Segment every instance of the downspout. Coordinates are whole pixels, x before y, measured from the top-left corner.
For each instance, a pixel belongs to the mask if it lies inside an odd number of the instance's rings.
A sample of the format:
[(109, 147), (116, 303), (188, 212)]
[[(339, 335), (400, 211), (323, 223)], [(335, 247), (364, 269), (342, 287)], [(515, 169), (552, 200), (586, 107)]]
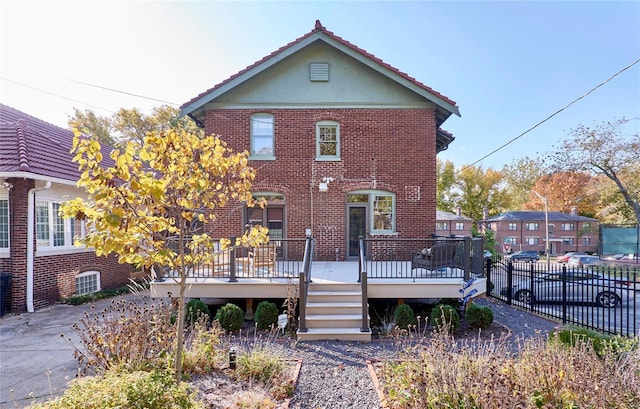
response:
[(47, 181), (43, 187), (37, 188), (33, 188), (28, 191), (28, 206), (27, 229), (27, 267), (26, 302), (27, 312), (34, 312), (33, 296), (34, 284), (34, 255), (35, 251), (34, 244), (35, 239), (34, 234), (35, 220), (35, 193), (44, 190), (48, 190), (51, 186), (51, 182)]

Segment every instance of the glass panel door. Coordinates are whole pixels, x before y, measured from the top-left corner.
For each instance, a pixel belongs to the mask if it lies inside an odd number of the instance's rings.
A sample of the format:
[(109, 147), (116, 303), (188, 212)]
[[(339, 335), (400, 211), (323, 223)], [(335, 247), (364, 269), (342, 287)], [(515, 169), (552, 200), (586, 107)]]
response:
[(366, 213), (366, 206), (349, 206), (348, 209), (348, 257), (358, 257), (359, 253), (359, 237), (362, 236), (364, 237), (366, 232), (366, 224), (367, 220)]

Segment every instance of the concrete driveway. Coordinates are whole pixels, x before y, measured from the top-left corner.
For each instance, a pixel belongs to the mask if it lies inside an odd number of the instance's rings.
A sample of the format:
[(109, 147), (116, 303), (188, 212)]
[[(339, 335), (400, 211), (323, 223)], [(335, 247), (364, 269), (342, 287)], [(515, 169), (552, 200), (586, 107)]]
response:
[[(84, 313), (91, 310), (91, 304), (73, 306), (60, 304), (40, 309), (33, 313), (7, 314), (0, 319), (0, 408), (22, 408), (36, 401), (43, 401), (61, 395), (64, 391), (68, 382), (76, 377), (78, 365), (73, 356), (74, 346), (68, 341), (69, 337), (75, 345), (79, 346), (79, 338), (71, 326), (83, 317)], [(99, 312), (111, 303), (112, 299), (104, 299), (93, 304)], [(141, 294), (122, 296), (128, 299), (141, 301), (148, 296), (148, 291)]]

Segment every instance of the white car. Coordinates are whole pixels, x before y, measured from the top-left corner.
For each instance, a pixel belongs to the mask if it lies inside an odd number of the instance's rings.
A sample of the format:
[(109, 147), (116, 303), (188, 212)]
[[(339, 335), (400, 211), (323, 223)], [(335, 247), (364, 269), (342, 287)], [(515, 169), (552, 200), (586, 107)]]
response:
[(593, 265), (597, 265), (600, 263), (600, 259), (598, 256), (588, 255), (581, 255), (577, 256), (573, 256), (568, 259), (567, 264), (569, 266), (579, 267)]

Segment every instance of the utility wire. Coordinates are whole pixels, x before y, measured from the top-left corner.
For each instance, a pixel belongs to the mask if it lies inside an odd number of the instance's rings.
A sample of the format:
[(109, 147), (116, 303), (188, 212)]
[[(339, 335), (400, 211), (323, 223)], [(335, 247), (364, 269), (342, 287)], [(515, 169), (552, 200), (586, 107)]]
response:
[(537, 123), (528, 129), (492, 151), (479, 159), (455, 172), (456, 175), (466, 169), (471, 167), (499, 151), (525, 135), (539, 126), (565, 110), (580, 100), (584, 98), (619, 75), (639, 62), (640, 62), (640, 58), (634, 61), (611, 76), (604, 81), (589, 90), (585, 93)]
[(32, 86), (13, 80), (0, 76), (2, 80), (13, 83), (20, 86), (35, 90), (39, 92), (45, 93), (59, 98), (74, 102), (79, 103), (92, 108), (101, 110), (106, 111), (112, 113), (116, 113), (111, 110), (103, 108), (78, 100), (67, 97), (39, 88)]

